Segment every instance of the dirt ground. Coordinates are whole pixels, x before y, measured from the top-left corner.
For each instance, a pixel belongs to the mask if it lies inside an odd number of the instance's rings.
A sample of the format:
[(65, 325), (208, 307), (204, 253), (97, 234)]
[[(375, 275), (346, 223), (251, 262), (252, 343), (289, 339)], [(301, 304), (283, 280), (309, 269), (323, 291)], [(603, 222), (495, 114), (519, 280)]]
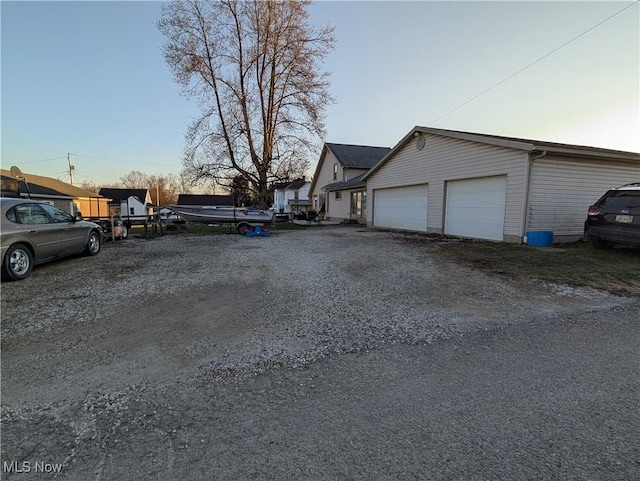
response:
[(446, 261), (438, 253), (439, 240), (340, 226), (325, 226), (252, 238), (235, 235), (196, 236), (185, 234), (108, 243), (96, 258), (74, 258), (36, 268), (27, 281), (2, 284), (2, 479), (138, 480), (157, 479), (621, 479), (638, 472), (638, 311), (638, 300), (538, 281), (510, 281)]

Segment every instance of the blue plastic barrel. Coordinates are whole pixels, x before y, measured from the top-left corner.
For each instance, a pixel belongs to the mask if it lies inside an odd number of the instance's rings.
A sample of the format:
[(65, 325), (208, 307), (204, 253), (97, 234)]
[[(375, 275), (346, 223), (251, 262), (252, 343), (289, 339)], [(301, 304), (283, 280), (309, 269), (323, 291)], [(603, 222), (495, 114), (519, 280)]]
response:
[(549, 247), (553, 245), (553, 231), (527, 231), (527, 244), (531, 246), (540, 247)]

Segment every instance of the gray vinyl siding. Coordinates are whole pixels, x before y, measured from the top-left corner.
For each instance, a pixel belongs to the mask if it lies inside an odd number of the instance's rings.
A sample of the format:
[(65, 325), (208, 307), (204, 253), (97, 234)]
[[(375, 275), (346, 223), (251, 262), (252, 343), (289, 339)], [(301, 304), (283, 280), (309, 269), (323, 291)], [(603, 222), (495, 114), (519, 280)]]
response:
[[(416, 141), (412, 139), (367, 180), (367, 193), (369, 199), (373, 199), (373, 190), (380, 188), (404, 186), (429, 183), (429, 191), (427, 222), (427, 229), (431, 232), (443, 232), (444, 211), (445, 187), (447, 181), (501, 175), (507, 175), (507, 187), (504, 232), (505, 236), (523, 236), (523, 216), (525, 209), (525, 168), (528, 158), (526, 153), (518, 150), (429, 134), (424, 134), (427, 141), (423, 150), (417, 150)], [(371, 201), (367, 206), (367, 223), (372, 226), (373, 208)]]
[(554, 232), (554, 237), (563, 236), (578, 238), (582, 236), (588, 207), (600, 198), (608, 189), (632, 182), (640, 182), (640, 167), (627, 164), (604, 163), (584, 160), (580, 161), (550, 157), (533, 160), (531, 172), (530, 201), (529, 199), (527, 230), (550, 230)]
[(339, 199), (336, 199), (336, 192), (334, 191), (326, 193), (330, 199), (329, 201), (330, 209), (329, 215), (332, 220), (341, 220), (350, 218), (350, 197), (351, 191), (346, 190), (344, 191), (339, 191), (340, 197)]
[[(327, 185), (336, 182), (333, 178), (333, 172), (334, 164), (338, 165), (337, 179), (341, 179), (343, 174), (342, 167), (333, 153), (329, 149), (323, 159), (321, 159), (322, 164), (319, 171), (317, 172), (313, 191), (309, 193), (309, 197), (313, 202), (314, 196), (321, 196), (323, 193), (322, 188)], [(331, 205), (333, 200), (327, 194), (325, 206), (327, 216), (331, 215), (330, 213)], [(322, 207), (322, 205), (315, 206), (319, 211)]]

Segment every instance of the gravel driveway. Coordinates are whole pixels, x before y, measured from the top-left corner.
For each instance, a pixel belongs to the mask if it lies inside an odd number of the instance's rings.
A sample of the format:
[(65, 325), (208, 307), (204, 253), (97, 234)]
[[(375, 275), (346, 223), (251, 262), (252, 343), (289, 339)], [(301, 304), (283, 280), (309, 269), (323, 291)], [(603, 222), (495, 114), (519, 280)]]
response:
[(441, 260), (437, 253), (439, 243), (428, 238), (340, 226), (326, 226), (262, 237), (173, 235), (151, 240), (136, 239), (106, 244), (97, 258), (75, 258), (37, 268), (27, 281), (2, 284), (2, 479), (142, 480), (257, 479), (631, 479), (638, 474), (638, 302), (596, 291), (542, 283), (510, 281)]

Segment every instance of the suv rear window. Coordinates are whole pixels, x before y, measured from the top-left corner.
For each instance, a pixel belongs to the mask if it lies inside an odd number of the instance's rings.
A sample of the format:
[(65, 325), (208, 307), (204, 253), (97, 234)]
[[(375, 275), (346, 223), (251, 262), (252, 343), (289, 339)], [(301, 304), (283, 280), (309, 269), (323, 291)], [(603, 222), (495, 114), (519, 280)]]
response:
[(607, 207), (618, 208), (640, 207), (640, 191), (615, 191), (608, 195), (604, 198), (602, 204)]

